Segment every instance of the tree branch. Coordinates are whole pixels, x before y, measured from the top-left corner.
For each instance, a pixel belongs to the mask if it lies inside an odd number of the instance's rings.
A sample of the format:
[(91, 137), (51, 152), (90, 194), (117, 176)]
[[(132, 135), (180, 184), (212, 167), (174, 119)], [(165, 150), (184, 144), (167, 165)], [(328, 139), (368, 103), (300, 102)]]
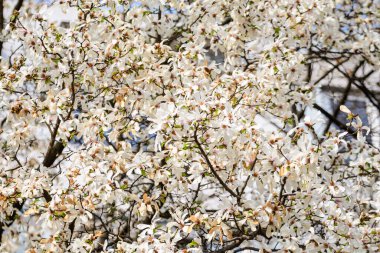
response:
[(53, 164), (56, 159), (62, 152), (64, 147), (62, 142), (58, 141), (55, 140), (56, 137), (58, 133), (58, 129), (61, 122), (61, 121), (58, 115), (57, 118), (57, 120), (54, 128), (51, 133), (51, 138), (48, 149), (46, 153), (43, 161), (43, 165), (47, 167), (49, 167)]
[(238, 195), (231, 189), (229, 187), (218, 174), (212, 164), (208, 157), (208, 156), (202, 147), (202, 146), (198, 139), (197, 134), (197, 128), (196, 128), (193, 136), (196, 144), (206, 162), (212, 173), (223, 187), (226, 191), (227, 191), (233, 196), (239, 200), (240, 200), (241, 197)]
[(355, 136), (355, 131), (349, 128), (344, 124), (342, 123), (334, 117), (328, 112), (320, 106), (314, 102), (313, 107), (318, 110), (325, 116), (340, 128), (347, 131), (351, 134)]

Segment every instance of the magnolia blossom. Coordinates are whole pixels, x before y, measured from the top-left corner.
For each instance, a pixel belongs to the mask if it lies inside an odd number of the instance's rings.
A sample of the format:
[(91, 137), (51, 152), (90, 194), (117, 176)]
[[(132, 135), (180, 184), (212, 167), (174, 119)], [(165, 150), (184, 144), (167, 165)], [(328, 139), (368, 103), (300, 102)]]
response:
[[(380, 243), (379, 208), (379, 183), (380, 155), (378, 146), (370, 140), (373, 129), (351, 108), (345, 105), (348, 95), (342, 95), (341, 107), (330, 109), (316, 102), (320, 87), (339, 77), (349, 90), (355, 87), (374, 109), (380, 111), (380, 102), (374, 93), (380, 72), (378, 1), (288, 0), (248, 1), (195, 0), (140, 1), (62, 0), (48, 4), (43, 1), (25, 1), (23, 5), (5, 4), (4, 26), (2, 30), (2, 54), (0, 72), (0, 252), (319, 252), (378, 252)], [(69, 26), (61, 27), (50, 13), (54, 9), (73, 16)]]

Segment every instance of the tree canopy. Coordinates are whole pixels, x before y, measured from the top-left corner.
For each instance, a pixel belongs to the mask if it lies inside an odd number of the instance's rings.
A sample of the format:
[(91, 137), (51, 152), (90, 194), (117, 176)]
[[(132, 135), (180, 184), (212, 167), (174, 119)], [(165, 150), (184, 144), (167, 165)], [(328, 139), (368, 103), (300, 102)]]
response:
[[(21, 1), (19, 7), (6, 6), (1, 0), (2, 9), (10, 8), (10, 17), (1, 15), (2, 53), (0, 76), (0, 224), (1, 252), (184, 252), (376, 252), (380, 250), (379, 201), (375, 187), (379, 182), (380, 156), (378, 146), (366, 140), (371, 131), (342, 101), (335, 112), (330, 112), (316, 101), (319, 86), (338, 76), (344, 90), (357, 89), (376, 110), (380, 112), (380, 102), (374, 91), (378, 89), (380, 58), (380, 2), (375, 0), (262, 0), (140, 0), (60, 0), (53, 3)], [(63, 11), (78, 13), (66, 28), (47, 18), (52, 4)], [(321, 132), (315, 129), (322, 116), (327, 119), (328, 127)], [(346, 116), (345, 122), (337, 119), (339, 108)]]

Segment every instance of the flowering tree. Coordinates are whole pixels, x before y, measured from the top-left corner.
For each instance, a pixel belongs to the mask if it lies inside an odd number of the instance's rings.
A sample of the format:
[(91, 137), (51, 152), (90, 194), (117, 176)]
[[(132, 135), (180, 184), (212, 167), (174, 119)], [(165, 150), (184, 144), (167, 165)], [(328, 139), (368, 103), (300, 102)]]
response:
[[(3, 42), (18, 47), (1, 61), (0, 196), (0, 252), (13, 252), (22, 249), (28, 252), (244, 252), (377, 252), (379, 248), (379, 200), (375, 198), (372, 186), (379, 179), (380, 150), (365, 141), (369, 130), (348, 107), (339, 107), (347, 116), (347, 122), (340, 122), (315, 102), (315, 92), (319, 83), (333, 75), (342, 75), (350, 85), (358, 87), (378, 109), (379, 102), (371, 91), (374, 84), (366, 81), (371, 75), (378, 75), (380, 63), (379, 1), (286, 0), (244, 1), (205, 0), (137, 1), (63, 0), (58, 3), (62, 9), (76, 10), (79, 16), (66, 29), (46, 19), (47, 5), (30, 2), (14, 12), (3, 32)], [(316, 132), (314, 121), (305, 116), (304, 109), (314, 107), (342, 129), (328, 129), (321, 135)], [(270, 132), (258, 120), (261, 116), (275, 123), (278, 129)], [(330, 69), (316, 68), (320, 62), (327, 62)]]

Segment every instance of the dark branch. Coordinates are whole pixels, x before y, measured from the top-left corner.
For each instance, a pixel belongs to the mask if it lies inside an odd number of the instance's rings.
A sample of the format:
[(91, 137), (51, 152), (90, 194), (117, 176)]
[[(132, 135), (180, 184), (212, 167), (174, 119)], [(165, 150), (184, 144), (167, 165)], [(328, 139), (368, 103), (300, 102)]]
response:
[(233, 196), (239, 200), (240, 198), (240, 196), (238, 195), (231, 189), (229, 187), (218, 174), (212, 164), (198, 139), (197, 134), (197, 128), (194, 132), (194, 137), (193, 135), (196, 144), (206, 162), (212, 173), (223, 187), (226, 191), (227, 191)]

